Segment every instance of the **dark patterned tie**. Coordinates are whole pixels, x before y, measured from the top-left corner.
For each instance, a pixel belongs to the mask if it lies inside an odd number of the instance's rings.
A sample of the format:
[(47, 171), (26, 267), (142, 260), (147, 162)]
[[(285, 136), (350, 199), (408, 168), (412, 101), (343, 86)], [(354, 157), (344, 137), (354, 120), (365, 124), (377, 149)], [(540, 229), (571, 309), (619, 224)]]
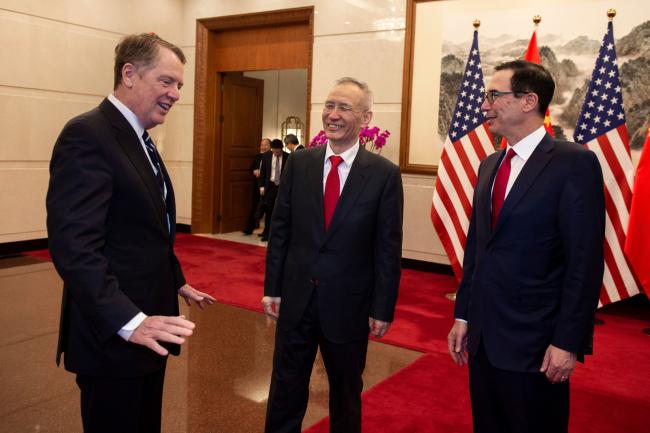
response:
[(160, 191), (164, 203), (165, 200), (165, 186), (162, 171), (161, 165), (161, 161), (155, 145), (152, 140), (147, 131), (145, 130), (142, 136), (146, 148), (150, 158), (155, 168), (155, 174)]

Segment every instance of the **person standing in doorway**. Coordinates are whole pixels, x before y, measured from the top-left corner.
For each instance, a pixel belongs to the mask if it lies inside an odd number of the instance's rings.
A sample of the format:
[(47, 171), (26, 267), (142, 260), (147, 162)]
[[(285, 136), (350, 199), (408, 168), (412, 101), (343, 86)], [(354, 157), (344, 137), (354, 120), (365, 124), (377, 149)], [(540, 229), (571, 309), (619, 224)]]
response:
[(284, 171), (289, 154), (283, 150), (283, 142), (277, 138), (271, 141), (271, 152), (266, 152), (262, 158), (261, 171), (259, 179), (260, 194), (264, 203), (265, 219), (265, 226), (261, 236), (262, 241), (268, 241), (272, 223), (271, 219), (274, 208), (283, 171)]
[(259, 227), (259, 222), (263, 213), (263, 204), (261, 198), (259, 184), (258, 184), (261, 173), (261, 167), (263, 155), (270, 150), (271, 139), (263, 138), (260, 143), (259, 152), (253, 159), (249, 168), (254, 180), (252, 188), (252, 204), (246, 228), (243, 230), (243, 234), (248, 235), (252, 234), (255, 229)]

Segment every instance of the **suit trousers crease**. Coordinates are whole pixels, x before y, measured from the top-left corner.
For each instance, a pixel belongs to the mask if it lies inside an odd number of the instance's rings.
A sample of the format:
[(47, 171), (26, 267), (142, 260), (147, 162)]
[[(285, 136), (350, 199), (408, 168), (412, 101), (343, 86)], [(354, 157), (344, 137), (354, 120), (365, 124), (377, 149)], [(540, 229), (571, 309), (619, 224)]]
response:
[(502, 370), (495, 367), (490, 363), (482, 341), (481, 340), (477, 353), (469, 356), (469, 380), (471, 404), (473, 413), (474, 433), (567, 433), (569, 414), (569, 385), (568, 381), (553, 385), (542, 372), (521, 372)]
[(165, 368), (162, 369), (146, 375), (133, 377), (116, 377), (77, 375), (76, 380), (81, 392), (81, 411), (84, 433), (161, 433), (161, 413)]
[(328, 377), (329, 394), (330, 433), (361, 433), (361, 394), (363, 387), (362, 374), (365, 368), (368, 342), (368, 338), (346, 343), (336, 343), (328, 340), (322, 333), (318, 313), (317, 294), (315, 290), (296, 329), (284, 330), (277, 326), (273, 369), (267, 409), (265, 433), (299, 433), (306, 410), (309, 394), (309, 383), (315, 358), (319, 347)]
[(265, 222), (263, 233), (268, 236), (270, 234), (271, 224), (271, 220), (277, 197), (279, 189), (279, 187), (271, 183), (268, 187), (264, 197), (261, 198), (264, 202)]

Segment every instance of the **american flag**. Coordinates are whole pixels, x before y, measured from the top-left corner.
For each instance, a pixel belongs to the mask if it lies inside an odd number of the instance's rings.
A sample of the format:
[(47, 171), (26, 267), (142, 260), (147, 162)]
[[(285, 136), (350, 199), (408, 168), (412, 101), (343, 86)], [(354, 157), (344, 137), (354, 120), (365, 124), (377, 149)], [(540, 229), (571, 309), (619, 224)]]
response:
[(613, 23), (610, 21), (602, 43), (582, 109), (574, 133), (574, 138), (577, 143), (584, 144), (597, 154), (604, 175), (606, 208), (605, 255), (605, 269), (600, 298), (600, 306), (632, 296), (641, 291), (624, 252), (625, 239), (631, 201), (634, 169), (630, 154), (628, 133), (626, 126), (613, 33)]
[(471, 212), (473, 194), (476, 183), (479, 164), (487, 155), (494, 152), (494, 146), (492, 138), (485, 123), (484, 114), (480, 109), (485, 94), (484, 81), (478, 46), (478, 32), (474, 31), (473, 40), (447, 137), (444, 144), (438, 170), (431, 211), (431, 218), (436, 231), (446, 251), (455, 274), (459, 280), (462, 276), (462, 267), (464, 251)]

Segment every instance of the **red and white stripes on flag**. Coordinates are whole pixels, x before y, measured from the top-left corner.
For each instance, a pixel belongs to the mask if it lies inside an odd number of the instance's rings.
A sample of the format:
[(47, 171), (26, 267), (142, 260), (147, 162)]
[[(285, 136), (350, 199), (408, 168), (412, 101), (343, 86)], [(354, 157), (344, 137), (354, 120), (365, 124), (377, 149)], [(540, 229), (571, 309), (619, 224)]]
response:
[(480, 109), (484, 96), (485, 90), (478, 46), (478, 32), (474, 31), (473, 41), (450, 126), (443, 148), (438, 170), (431, 211), (432, 222), (446, 252), (456, 277), (460, 280), (462, 276), (462, 267), (464, 252), (479, 164), (488, 155), (494, 152), (493, 140), (484, 121), (484, 114)]
[(640, 287), (625, 255), (624, 248), (632, 195), (633, 177), (634, 169), (630, 154), (628, 133), (626, 127), (613, 34), (613, 24), (610, 22), (601, 46), (591, 80), (574, 134), (577, 143), (586, 144), (598, 157), (603, 173), (605, 184), (606, 222), (604, 251), (605, 255), (605, 269), (599, 305), (602, 306), (640, 293)]

